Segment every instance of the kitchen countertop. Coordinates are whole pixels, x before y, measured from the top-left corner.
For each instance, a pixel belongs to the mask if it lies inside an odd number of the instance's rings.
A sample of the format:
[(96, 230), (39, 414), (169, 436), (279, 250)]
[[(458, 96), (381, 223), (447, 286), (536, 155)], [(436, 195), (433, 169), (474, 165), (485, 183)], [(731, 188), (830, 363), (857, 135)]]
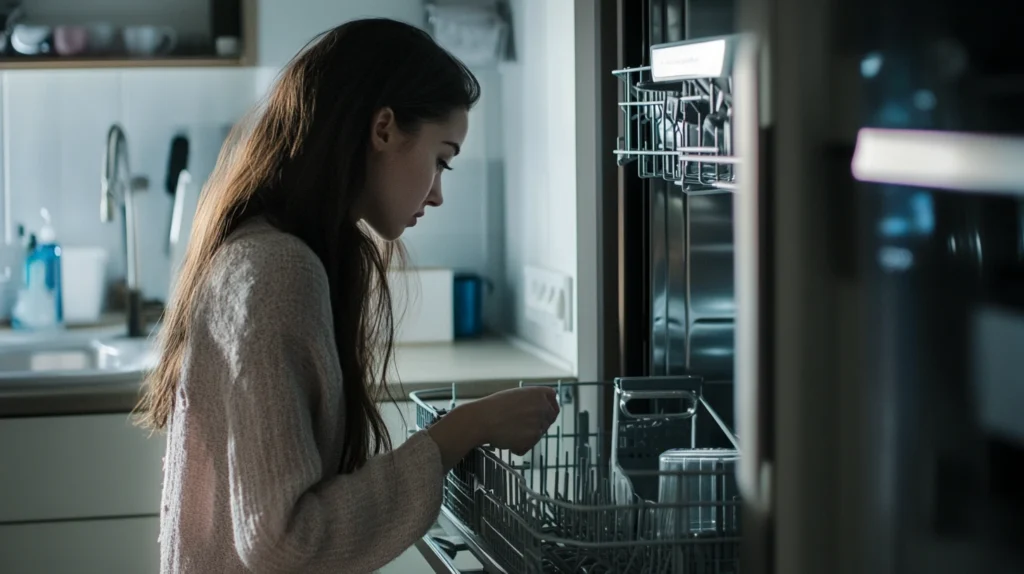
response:
[[(491, 337), (478, 340), (438, 344), (403, 345), (395, 347), (395, 364), (389, 377), (391, 394), (397, 400), (405, 400), (411, 392), (440, 387), (453, 382), (474, 384), (463, 387), (461, 397), (474, 398), (514, 386), (521, 381), (532, 382), (574, 379), (571, 371), (547, 361), (504, 338)], [(68, 377), (39, 380), (0, 380), (0, 417), (129, 412), (138, 400), (143, 374), (139, 371), (115, 372), (93, 371)], [(121, 331), (119, 326), (105, 326), (99, 328), (67, 330), (63, 338), (116, 337)], [(0, 328), (0, 347), (35, 338)]]

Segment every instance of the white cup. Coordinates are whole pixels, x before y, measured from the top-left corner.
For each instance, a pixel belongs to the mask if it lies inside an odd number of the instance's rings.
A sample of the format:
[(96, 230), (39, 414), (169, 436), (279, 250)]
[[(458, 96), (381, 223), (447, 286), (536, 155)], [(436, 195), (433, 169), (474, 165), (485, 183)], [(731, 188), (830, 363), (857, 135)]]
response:
[(117, 45), (117, 29), (113, 24), (105, 22), (95, 22), (88, 25), (88, 48), (90, 52), (97, 54), (106, 54), (114, 51)]
[(238, 37), (223, 36), (215, 38), (215, 51), (218, 57), (234, 57), (239, 55), (240, 51), (240, 42)]
[(124, 28), (123, 37), (125, 48), (130, 55), (137, 56), (149, 56), (169, 53), (175, 48), (177, 41), (177, 36), (174, 29), (166, 26), (133, 26)]

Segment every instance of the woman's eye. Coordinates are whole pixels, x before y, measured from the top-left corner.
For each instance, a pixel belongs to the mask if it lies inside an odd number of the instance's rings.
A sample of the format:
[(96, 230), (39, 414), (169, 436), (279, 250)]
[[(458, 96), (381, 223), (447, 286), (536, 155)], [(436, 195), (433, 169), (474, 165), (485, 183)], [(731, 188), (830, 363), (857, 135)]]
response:
[(437, 159), (437, 170), (439, 171), (446, 170), (450, 170), (452, 169), (448, 163), (441, 159)]

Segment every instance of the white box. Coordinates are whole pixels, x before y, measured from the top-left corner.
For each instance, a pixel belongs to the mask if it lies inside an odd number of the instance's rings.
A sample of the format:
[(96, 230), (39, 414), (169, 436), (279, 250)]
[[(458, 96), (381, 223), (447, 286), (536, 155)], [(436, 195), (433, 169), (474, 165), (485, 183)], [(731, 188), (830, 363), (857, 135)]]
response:
[(419, 268), (403, 271), (389, 271), (389, 281), (396, 325), (396, 336), (395, 340), (397, 344), (420, 343), (438, 343), (451, 342), (453, 338), (453, 273), (452, 269), (436, 268)]

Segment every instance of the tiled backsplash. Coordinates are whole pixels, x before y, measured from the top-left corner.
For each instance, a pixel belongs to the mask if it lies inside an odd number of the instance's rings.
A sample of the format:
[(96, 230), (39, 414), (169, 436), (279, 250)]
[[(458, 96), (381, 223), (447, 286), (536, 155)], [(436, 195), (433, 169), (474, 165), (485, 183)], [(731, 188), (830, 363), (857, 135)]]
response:
[[(111, 253), (108, 278), (124, 277), (123, 227), (119, 221), (105, 224), (99, 218), (101, 164), (107, 131), (112, 123), (121, 123), (127, 136), (130, 168), (134, 174), (149, 177), (150, 189), (138, 198), (141, 288), (146, 297), (163, 299), (167, 296), (170, 261), (165, 249), (172, 201), (164, 186), (171, 138), (180, 131), (190, 138), (189, 166), (193, 176), (192, 192), (197, 193), (213, 167), (226, 130), (246, 112), (276, 73), (271, 69), (164, 69), (54, 71), (11, 71), (0, 73), (0, 87), (5, 91), (8, 144), (3, 151), (10, 172), (4, 180), (9, 184), (12, 221), (36, 232), (42, 222), (38, 211), (44, 206), (52, 212), (60, 243), (70, 246), (99, 246)], [(496, 280), (504, 275), (504, 205), (500, 129), (500, 79), (496, 71), (480, 73), (485, 95), (472, 115), (471, 128), (463, 153), (454, 163), (455, 170), (444, 175), (445, 206), (435, 209), (405, 236), (414, 266), (441, 266), (473, 271)], [(485, 317), (496, 318), (502, 287), (498, 280), (498, 290), (485, 310)], [(11, 263), (10, 247), (0, 264)]]
[(124, 277), (123, 226), (118, 222), (105, 224), (100, 221), (100, 173), (107, 132), (112, 123), (120, 123), (127, 135), (129, 164), (133, 174), (147, 176), (151, 184), (148, 191), (138, 195), (140, 281), (145, 297), (166, 298), (170, 261), (165, 251), (172, 199), (164, 187), (171, 138), (180, 131), (190, 136), (190, 166), (197, 190), (214, 165), (225, 132), (253, 102), (252, 71), (241, 69), (177, 69), (167, 70), (10, 71), (0, 78), (5, 95), (7, 129), (6, 163), (13, 224), (24, 223), (29, 231), (39, 230), (41, 207), (51, 210), (60, 243), (70, 246), (100, 246), (111, 254), (108, 277)]

